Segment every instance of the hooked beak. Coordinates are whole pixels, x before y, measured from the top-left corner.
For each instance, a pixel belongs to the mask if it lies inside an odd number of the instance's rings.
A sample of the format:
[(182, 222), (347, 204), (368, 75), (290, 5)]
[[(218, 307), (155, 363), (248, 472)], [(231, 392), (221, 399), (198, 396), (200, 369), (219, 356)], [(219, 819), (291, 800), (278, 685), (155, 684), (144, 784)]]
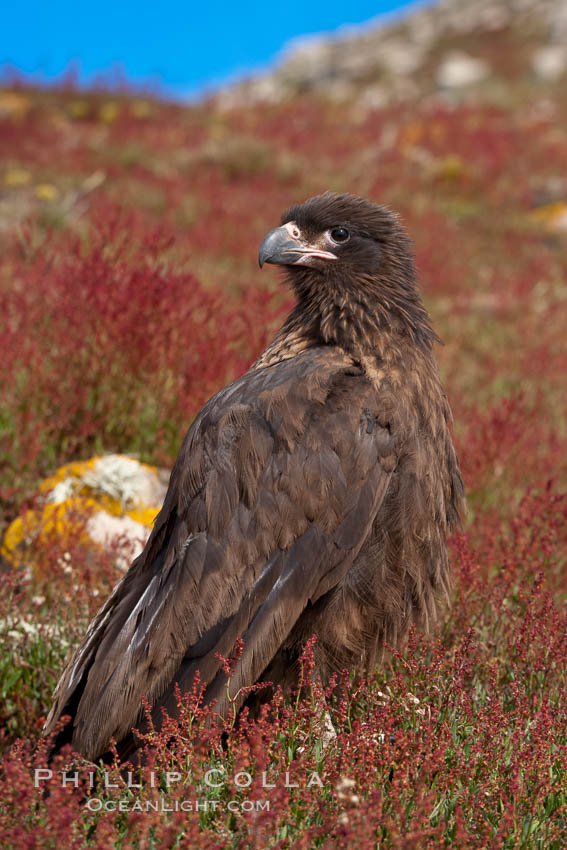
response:
[(336, 260), (337, 256), (316, 246), (305, 244), (300, 240), (292, 237), (285, 225), (273, 230), (267, 235), (260, 246), (258, 259), (260, 268), (266, 263), (289, 265), (307, 264), (308, 258), (313, 257)]

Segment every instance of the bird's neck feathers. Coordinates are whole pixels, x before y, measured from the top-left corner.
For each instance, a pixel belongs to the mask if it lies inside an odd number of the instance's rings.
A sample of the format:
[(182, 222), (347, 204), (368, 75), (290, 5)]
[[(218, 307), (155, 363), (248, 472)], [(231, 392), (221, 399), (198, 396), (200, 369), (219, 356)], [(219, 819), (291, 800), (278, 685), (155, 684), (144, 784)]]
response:
[(262, 359), (262, 365), (291, 357), (303, 350), (316, 345), (336, 345), (357, 359), (374, 355), (383, 356), (393, 344), (399, 350), (404, 340), (426, 352), (431, 352), (433, 341), (438, 339), (431, 326), (413, 278), (412, 265), (408, 276), (385, 274), (342, 276), (335, 271), (327, 275), (308, 269), (292, 268), (288, 277), (298, 299), (296, 305)]

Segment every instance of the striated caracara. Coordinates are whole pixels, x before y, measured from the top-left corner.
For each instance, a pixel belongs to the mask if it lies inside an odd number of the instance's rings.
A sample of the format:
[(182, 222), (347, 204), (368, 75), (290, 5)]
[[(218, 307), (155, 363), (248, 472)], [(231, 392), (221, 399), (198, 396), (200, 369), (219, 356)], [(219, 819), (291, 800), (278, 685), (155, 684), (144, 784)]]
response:
[(259, 262), (282, 264), (298, 302), (273, 341), (247, 372), (209, 400), (191, 425), (172, 472), (166, 499), (144, 550), (98, 612), (58, 684), (44, 734), (51, 732), (62, 715), (72, 716), (55, 745), (67, 743), (91, 760), (106, 752), (112, 737), (125, 754), (133, 750), (131, 729), (141, 721), (143, 696), (150, 700), (158, 724), (163, 706), (176, 715), (175, 682), (187, 692), (199, 670), (207, 702), (215, 700), (219, 713), (227, 712), (226, 678), (216, 654), (229, 656), (239, 636), (245, 645), (234, 672), (231, 693), (262, 679), (289, 683), (304, 642), (314, 633), (317, 673), (324, 681), (334, 669), (367, 669), (378, 661), (383, 643), (398, 644), (413, 622), (428, 627), (451, 583), (445, 536), (458, 525), (465, 494), (449, 429), (451, 416), (433, 353), (434, 334), (417, 289), (410, 242), (396, 214), (357, 196), (326, 193), (291, 208), (260, 246)]

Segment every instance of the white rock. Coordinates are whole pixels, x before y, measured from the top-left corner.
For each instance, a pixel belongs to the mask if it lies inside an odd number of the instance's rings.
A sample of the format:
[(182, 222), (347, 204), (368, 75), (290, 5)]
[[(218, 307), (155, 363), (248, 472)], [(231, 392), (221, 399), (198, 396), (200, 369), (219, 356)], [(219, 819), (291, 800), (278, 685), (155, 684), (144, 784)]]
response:
[(260, 77), (252, 82), (250, 90), (253, 102), (258, 103), (276, 103), (282, 100), (285, 96), (285, 92), (279, 81), (271, 77), (268, 76), (264, 77)]
[(351, 101), (355, 96), (356, 92), (352, 85), (348, 81), (339, 79), (340, 80), (333, 80), (322, 86), (321, 90), (325, 93), (327, 97), (340, 103)]
[(534, 71), (540, 78), (551, 81), (555, 80), (562, 76), (565, 72), (567, 67), (567, 48), (561, 45), (548, 45), (536, 51), (532, 57), (532, 67)]
[(457, 51), (453, 51), (446, 56), (439, 66), (437, 72), (437, 81), (438, 85), (444, 88), (451, 88), (467, 86), (481, 81), (488, 76), (490, 69), (486, 62), (480, 59), (472, 57), (464, 52)]
[(50, 491), (47, 498), (47, 502), (55, 504), (60, 504), (73, 496), (76, 484), (74, 478), (70, 477), (62, 480)]
[(407, 30), (412, 42), (418, 45), (423, 49), (427, 49), (434, 41), (437, 34), (437, 26), (434, 17), (428, 9), (425, 9), (420, 12), (416, 12), (415, 15), (408, 18), (406, 25)]
[(106, 548), (110, 548), (120, 537), (120, 553), (117, 559), (117, 565), (124, 570), (130, 565), (131, 561), (141, 553), (151, 529), (127, 516), (118, 517), (110, 514), (105, 511), (98, 511), (87, 522), (87, 533), (92, 540)]
[(381, 84), (374, 84), (364, 88), (357, 101), (358, 105), (364, 110), (378, 110), (383, 108), (389, 104), (391, 100), (391, 90), (387, 87)]
[(561, 212), (558, 213), (551, 227), (554, 230), (563, 232), (567, 232), (567, 208)]
[(328, 68), (332, 65), (333, 43), (322, 36), (308, 36), (295, 39), (284, 46), (282, 53), (282, 63), (279, 69), (281, 76), (287, 80), (316, 81), (328, 74)]
[(564, 44), (567, 39), (567, 5), (564, 0), (556, 0), (549, 8), (546, 15), (552, 40), (556, 41), (557, 43)]
[(419, 47), (410, 43), (411, 42), (393, 38), (386, 41), (377, 52), (376, 58), (393, 74), (402, 75), (412, 74), (422, 65), (424, 57), (424, 51)]
[(94, 490), (100, 492), (105, 493), (125, 505), (161, 505), (165, 494), (165, 489), (154, 470), (142, 464), (135, 459), (122, 455), (115, 454), (101, 457), (96, 461), (92, 470), (87, 470), (83, 476), (83, 482)]
[(504, 7), (496, 5), (491, 5), (481, 10), (479, 18), (479, 22), (483, 29), (496, 31), (509, 25), (511, 18), (511, 14), (509, 10)]

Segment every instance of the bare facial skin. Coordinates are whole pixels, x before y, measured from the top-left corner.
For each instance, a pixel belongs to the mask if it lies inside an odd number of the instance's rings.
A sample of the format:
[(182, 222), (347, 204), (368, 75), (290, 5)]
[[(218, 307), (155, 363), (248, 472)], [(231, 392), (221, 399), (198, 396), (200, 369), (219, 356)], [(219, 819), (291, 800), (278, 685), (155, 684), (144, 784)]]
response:
[(337, 255), (326, 249), (326, 241), (323, 234), (314, 242), (309, 242), (304, 236), (296, 223), (291, 221), (270, 232), (262, 243), (259, 254), (259, 263), (261, 267), (265, 263), (289, 265), (310, 265), (313, 259), (337, 260)]

